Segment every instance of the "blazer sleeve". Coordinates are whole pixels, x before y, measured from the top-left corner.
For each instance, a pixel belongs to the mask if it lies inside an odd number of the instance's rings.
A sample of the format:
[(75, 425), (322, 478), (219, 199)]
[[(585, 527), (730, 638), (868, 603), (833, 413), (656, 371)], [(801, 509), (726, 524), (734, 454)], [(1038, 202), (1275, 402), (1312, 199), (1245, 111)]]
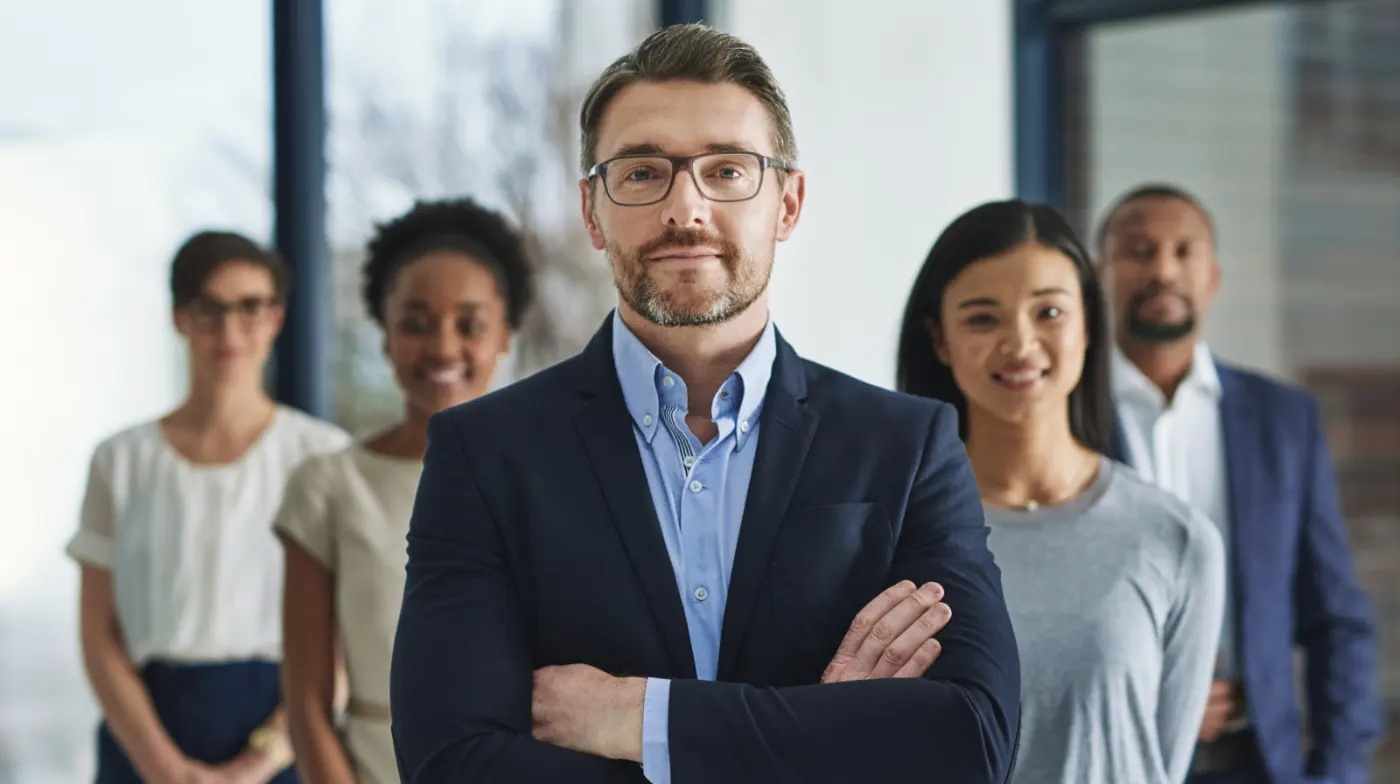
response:
[(1308, 762), (1309, 773), (1342, 784), (1365, 781), (1370, 754), (1381, 733), (1378, 674), (1379, 658), (1377, 635), (1368, 600), (1357, 582), (1344, 524), (1333, 467), (1321, 428), (1317, 403), (1309, 399), (1306, 417), (1306, 500), (1303, 507), (1295, 584), (1296, 640), (1305, 653), (1304, 682), (1312, 747)]
[(468, 456), (450, 418), (440, 413), (430, 420), (426, 456), (409, 528), (405, 594), (392, 654), (391, 693), (392, 733), (401, 780), (407, 783), (465, 782), (526, 784), (559, 782), (645, 784), (640, 765), (589, 756), (538, 741), (531, 736), (532, 652), (527, 621), (513, 584), (503, 538), (471, 470)]
[(926, 782), (933, 778), (965, 784), (1001, 784), (1009, 773), (1019, 716), (1020, 672), (1016, 642), (1002, 593), (1000, 573), (987, 546), (988, 533), (979, 495), (951, 406), (941, 405), (932, 419), (920, 466), (916, 469), (889, 580), (938, 581), (954, 616), (939, 636), (943, 652), (924, 678), (838, 683), (775, 689), (735, 683), (676, 680), (671, 683), (669, 737), (672, 781), (678, 784), (709, 782)]

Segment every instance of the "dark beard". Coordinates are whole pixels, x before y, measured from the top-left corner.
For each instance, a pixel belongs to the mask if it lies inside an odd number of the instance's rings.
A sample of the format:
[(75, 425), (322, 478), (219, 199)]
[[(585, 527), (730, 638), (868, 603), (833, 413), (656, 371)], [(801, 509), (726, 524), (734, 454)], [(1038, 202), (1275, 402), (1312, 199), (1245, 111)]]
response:
[(1178, 341), (1192, 334), (1196, 328), (1196, 321), (1194, 317), (1189, 317), (1179, 322), (1167, 324), (1148, 322), (1133, 314), (1128, 318), (1126, 326), (1130, 335), (1146, 342), (1159, 343), (1169, 343)]
[(1187, 306), (1187, 315), (1179, 321), (1172, 323), (1162, 323), (1149, 321), (1141, 317), (1139, 312), (1147, 301), (1162, 292), (1162, 287), (1154, 285), (1135, 293), (1129, 302), (1127, 319), (1125, 324), (1128, 334), (1142, 341), (1153, 343), (1172, 343), (1187, 337), (1196, 330), (1197, 322), (1193, 300), (1185, 295), (1177, 294)]

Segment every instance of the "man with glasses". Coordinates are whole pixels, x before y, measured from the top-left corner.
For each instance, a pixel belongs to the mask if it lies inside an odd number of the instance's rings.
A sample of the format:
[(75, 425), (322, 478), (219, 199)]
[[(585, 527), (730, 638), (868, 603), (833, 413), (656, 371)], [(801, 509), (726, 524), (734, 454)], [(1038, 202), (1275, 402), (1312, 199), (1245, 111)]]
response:
[(620, 303), (582, 354), (489, 397), (435, 416), (409, 535), (406, 593), (392, 661), (391, 708), (401, 775), (406, 782), (703, 782), (1002, 781), (1009, 769), (1019, 712), (1019, 662), (976, 487), (951, 407), (880, 390), (799, 358), (769, 320), (767, 290), (775, 249), (797, 226), (805, 193), (788, 108), (770, 71), (751, 46), (701, 25), (662, 29), (604, 71), (582, 104), (582, 212), (594, 247), (607, 253)]

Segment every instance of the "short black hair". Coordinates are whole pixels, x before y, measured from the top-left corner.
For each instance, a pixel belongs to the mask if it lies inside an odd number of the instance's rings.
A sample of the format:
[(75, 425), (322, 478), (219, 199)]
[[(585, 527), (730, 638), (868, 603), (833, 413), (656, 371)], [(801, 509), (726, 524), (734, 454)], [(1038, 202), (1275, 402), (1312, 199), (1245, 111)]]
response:
[(1106, 303), (1099, 280), (1086, 250), (1064, 218), (1051, 206), (1013, 200), (984, 203), (952, 221), (933, 245), (915, 281), (904, 312), (897, 355), (897, 388), (902, 392), (942, 400), (953, 405), (958, 410), (961, 435), (965, 441), (968, 435), (967, 398), (957, 385), (950, 367), (939, 360), (927, 325), (940, 324), (942, 298), (950, 282), (972, 263), (1006, 253), (1029, 242), (1055, 249), (1071, 259), (1077, 270), (1085, 309), (1086, 355), (1080, 380), (1070, 394), (1068, 403), (1071, 433), (1085, 447), (1106, 455), (1111, 450), (1115, 417), (1109, 390), (1110, 341)]
[(284, 302), (291, 286), (291, 272), (282, 257), (273, 250), (261, 246), (246, 236), (231, 231), (203, 230), (189, 237), (178, 249), (171, 264), (170, 289), (174, 307), (178, 309), (187, 306), (204, 295), (204, 288), (209, 279), (220, 266), (232, 262), (244, 262), (254, 264), (267, 270), (273, 280), (276, 301)]
[(1169, 199), (1181, 201), (1196, 209), (1206, 221), (1211, 235), (1211, 242), (1215, 241), (1215, 222), (1212, 215), (1198, 198), (1181, 186), (1163, 182), (1150, 182), (1137, 186), (1118, 197), (1105, 212), (1095, 235), (1095, 249), (1101, 255), (1105, 253), (1109, 230), (1114, 220), (1122, 210), (1130, 204), (1144, 199)]
[(369, 313), (376, 322), (384, 324), (384, 304), (396, 274), (406, 264), (428, 253), (444, 250), (456, 250), (468, 254), (493, 274), (505, 305), (507, 323), (513, 329), (519, 327), (532, 298), (532, 272), (521, 235), (510, 226), (501, 214), (482, 206), (470, 198), (416, 202), (409, 211), (379, 226), (367, 246), (368, 256), (362, 270), (364, 300)]

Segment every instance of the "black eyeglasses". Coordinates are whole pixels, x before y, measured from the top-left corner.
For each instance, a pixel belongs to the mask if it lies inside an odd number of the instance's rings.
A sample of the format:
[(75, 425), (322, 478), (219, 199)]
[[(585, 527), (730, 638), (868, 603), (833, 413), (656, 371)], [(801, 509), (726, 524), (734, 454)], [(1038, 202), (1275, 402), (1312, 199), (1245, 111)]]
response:
[(717, 202), (737, 202), (752, 199), (760, 192), (766, 170), (792, 171), (791, 164), (753, 152), (735, 151), (731, 152), (713, 152), (690, 156), (669, 156), (653, 154), (623, 155), (598, 163), (588, 171), (588, 179), (601, 178), (608, 197), (618, 206), (645, 206), (661, 202), (668, 196), (680, 171), (689, 170), (698, 190), (706, 199)]
[(240, 324), (245, 327), (250, 326), (258, 321), (275, 306), (281, 303), (276, 297), (247, 297), (232, 301), (223, 301), (206, 296), (202, 296), (188, 303), (187, 310), (195, 327), (203, 331), (208, 331), (222, 326), (227, 315), (232, 313)]

